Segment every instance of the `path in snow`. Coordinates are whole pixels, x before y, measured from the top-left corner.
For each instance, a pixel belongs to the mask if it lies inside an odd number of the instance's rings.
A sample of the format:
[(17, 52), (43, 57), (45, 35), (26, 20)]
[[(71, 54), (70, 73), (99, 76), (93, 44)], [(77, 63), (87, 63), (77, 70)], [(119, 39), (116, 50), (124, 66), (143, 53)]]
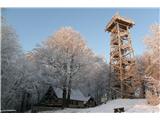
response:
[(114, 112), (113, 109), (119, 107), (124, 107), (125, 111), (125, 112), (132, 113), (144, 113), (149, 112), (151, 113), (156, 112), (160, 112), (160, 105), (154, 106), (148, 105), (145, 99), (117, 99), (115, 100), (109, 101), (105, 104), (103, 104), (99, 106), (97, 106), (93, 108), (75, 108), (77, 109), (73, 108), (67, 108), (63, 110), (45, 111), (42, 112), (53, 113), (51, 112), (58, 113), (112, 113)]

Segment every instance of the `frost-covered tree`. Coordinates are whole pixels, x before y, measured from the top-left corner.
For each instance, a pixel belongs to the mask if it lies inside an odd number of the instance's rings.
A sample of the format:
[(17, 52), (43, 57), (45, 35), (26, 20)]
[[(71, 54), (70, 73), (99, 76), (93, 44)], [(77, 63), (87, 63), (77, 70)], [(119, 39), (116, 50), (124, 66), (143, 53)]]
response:
[[(66, 100), (70, 100), (70, 96), (71, 88), (80, 88), (86, 96), (90, 94), (91, 95), (95, 96), (96, 93), (98, 89), (106, 89), (102, 86), (105, 86), (104, 81), (106, 81), (106, 74), (107, 70), (106, 69), (106, 65), (103, 59), (98, 57), (87, 47), (83, 37), (78, 32), (74, 30), (70, 27), (65, 27), (60, 29), (46, 40), (42, 43), (42, 45), (34, 49), (29, 55), (30, 60), (34, 62), (38, 65), (46, 79), (48, 80), (48, 82), (56, 86), (63, 88), (63, 101), (65, 105)], [(100, 96), (99, 94), (99, 98), (100, 100)]]
[(92, 80), (93, 78), (92, 84), (91, 84), (94, 89), (94, 96), (98, 104), (102, 103), (101, 102), (101, 97), (105, 95), (108, 91), (107, 92), (108, 82), (109, 79), (108, 74), (109, 72), (108, 67), (104, 60), (101, 58), (95, 58), (97, 59), (95, 63), (93, 68), (94, 68), (93, 73)]
[(148, 50), (147, 53), (149, 57), (149, 62), (150, 62), (148, 67), (146, 69), (147, 74), (149, 74), (156, 79), (160, 79), (160, 73), (159, 69), (160, 63), (160, 25), (156, 24), (158, 25), (154, 24), (156, 25), (152, 25), (151, 28), (151, 34), (144, 39), (145, 44), (146, 44), (148, 49), (146, 50)]
[[(8, 108), (7, 105), (9, 103), (9, 99), (7, 102), (6, 97), (11, 89), (12, 84), (15, 82), (18, 76), (16, 76), (17, 72), (16, 61), (20, 55), (21, 54), (21, 50), (17, 36), (14, 29), (6, 23), (6, 22), (3, 17), (2, 19), (1, 34), (1, 73), (2, 77), (1, 78), (1, 90), (2, 105), (2, 109)], [(14, 105), (14, 104), (9, 106), (12, 108)]]
[(43, 66), (47, 72), (47, 76), (51, 78), (52, 80), (52, 82), (57, 82), (59, 87), (63, 88), (63, 96), (64, 100), (66, 99), (70, 99), (70, 93), (73, 82), (77, 80), (80, 73), (79, 72), (81, 68), (88, 64), (90, 64), (89, 61), (88, 56), (89, 56), (93, 53), (88, 48), (85, 43), (84, 40), (78, 32), (69, 27), (64, 27), (66, 28), (62, 28), (55, 33), (51, 36), (45, 41), (43, 42), (42, 46), (35, 49), (34, 48), (33, 54), (35, 61), (43, 65), (40, 66)]
[[(4, 19), (3, 17), (2, 19), (2, 26), (1, 39), (2, 37), (1, 42), (1, 51), (2, 69), (1, 73), (2, 71), (2, 90), (4, 90), (4, 92), (7, 88), (8, 90), (8, 84), (12, 82), (11, 79), (14, 74), (14, 69), (11, 67), (14, 67), (14, 64), (21, 53), (21, 51), (18, 39), (14, 29), (9, 26)], [(9, 76), (10, 75), (12, 76)]]
[(160, 34), (160, 25), (154, 25), (152, 26), (151, 27), (151, 35), (146, 37), (144, 41), (148, 48), (147, 55), (148, 53), (148, 66), (147, 66), (145, 71), (147, 75), (147, 76), (151, 76), (155, 79), (160, 81), (160, 70), (159, 72), (160, 64), (160, 36), (159, 38)]
[(84, 69), (82, 73), (84, 75), (80, 78), (82, 79), (78, 82), (78, 84), (82, 90), (86, 95), (90, 95), (93, 96), (98, 104), (101, 102), (101, 97), (108, 92), (107, 89), (108, 85), (106, 84), (108, 84), (108, 80), (109, 80), (108, 76), (109, 70), (108, 72), (108, 67), (103, 58), (95, 56), (94, 56), (90, 59), (92, 60), (92, 64), (89, 65)]
[(144, 58), (144, 61), (146, 65), (145, 68), (145, 79), (147, 90), (149, 90), (153, 95), (160, 96), (160, 25), (156, 24), (151, 26), (151, 34), (147, 36), (144, 40), (144, 41), (147, 46), (147, 51)]
[(12, 27), (8, 25), (4, 19), (2, 19), (2, 31), (1, 50), (1, 76), (2, 74), (1, 81), (1, 96), (2, 110), (7, 109), (16, 109), (18, 113), (19, 112), (23, 112), (31, 107), (31, 105), (37, 103), (40, 98), (38, 97), (42, 96), (40, 94), (42, 90), (44, 88), (39, 86), (43, 84), (43, 83), (41, 75), (38, 70), (36, 66), (34, 64), (27, 60), (20, 46), (18, 38), (15, 31)]

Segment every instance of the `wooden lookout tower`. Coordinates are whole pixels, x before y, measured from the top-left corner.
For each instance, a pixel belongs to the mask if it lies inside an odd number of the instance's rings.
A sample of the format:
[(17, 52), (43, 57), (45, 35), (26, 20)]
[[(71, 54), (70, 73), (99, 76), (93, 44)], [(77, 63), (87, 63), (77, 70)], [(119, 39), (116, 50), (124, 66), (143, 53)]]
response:
[[(110, 88), (112, 91), (116, 91), (116, 95), (117, 93), (119, 97), (124, 98), (129, 98), (133, 96), (134, 96), (133, 84), (134, 78), (135, 62), (134, 51), (132, 47), (131, 40), (130, 31), (128, 30), (133, 27), (134, 23), (133, 21), (125, 18), (119, 15), (119, 13), (116, 13), (112, 18), (108, 24), (106, 26), (105, 31), (111, 32), (110, 33), (110, 65), (111, 73), (112, 73), (116, 74), (114, 75), (116, 80), (115, 80), (114, 84), (111, 84), (110, 82)], [(113, 76), (112, 74), (111, 76)]]

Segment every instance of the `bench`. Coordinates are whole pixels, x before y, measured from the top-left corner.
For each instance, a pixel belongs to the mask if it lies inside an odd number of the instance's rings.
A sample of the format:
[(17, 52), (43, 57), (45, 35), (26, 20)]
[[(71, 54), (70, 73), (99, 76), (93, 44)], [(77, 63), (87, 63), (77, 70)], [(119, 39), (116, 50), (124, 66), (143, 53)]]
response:
[(122, 108), (114, 108), (114, 113), (118, 113), (125, 112), (124, 107), (120, 107)]

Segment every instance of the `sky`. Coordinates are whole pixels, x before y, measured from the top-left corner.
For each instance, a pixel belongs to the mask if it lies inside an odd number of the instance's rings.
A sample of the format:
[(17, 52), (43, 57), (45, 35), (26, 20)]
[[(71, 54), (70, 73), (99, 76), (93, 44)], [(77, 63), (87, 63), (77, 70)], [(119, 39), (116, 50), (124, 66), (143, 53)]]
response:
[(131, 29), (132, 44), (135, 51), (135, 55), (140, 55), (146, 50), (143, 41), (144, 37), (150, 33), (150, 26), (156, 23), (159, 23), (159, 8), (6, 8), (2, 10), (2, 16), (4, 16), (9, 24), (15, 29), (18, 36), (23, 49), (26, 52), (30, 51), (43, 41), (45, 40), (55, 32), (62, 27), (70, 26), (77, 31), (84, 37), (87, 44), (90, 49), (98, 55), (106, 58), (107, 62), (109, 62), (110, 38), (109, 33), (104, 31), (106, 25), (111, 19), (114, 14), (118, 11), (121, 16), (131, 19), (135, 22), (135, 26)]

